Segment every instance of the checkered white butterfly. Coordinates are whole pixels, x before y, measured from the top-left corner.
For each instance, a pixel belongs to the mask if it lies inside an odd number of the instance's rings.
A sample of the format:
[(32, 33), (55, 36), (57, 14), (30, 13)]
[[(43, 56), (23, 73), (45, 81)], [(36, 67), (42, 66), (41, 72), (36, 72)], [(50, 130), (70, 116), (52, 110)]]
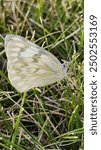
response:
[(61, 64), (59, 60), (52, 54), (44, 49), (22, 37), (17, 35), (7, 35), (5, 38), (5, 50), (8, 60), (7, 64), (8, 76), (12, 85), (20, 92), (24, 92), (34, 87), (40, 87), (44, 86), (49, 85), (56, 82), (61, 80), (65, 77), (67, 72), (67, 68), (65, 68), (63, 64)]

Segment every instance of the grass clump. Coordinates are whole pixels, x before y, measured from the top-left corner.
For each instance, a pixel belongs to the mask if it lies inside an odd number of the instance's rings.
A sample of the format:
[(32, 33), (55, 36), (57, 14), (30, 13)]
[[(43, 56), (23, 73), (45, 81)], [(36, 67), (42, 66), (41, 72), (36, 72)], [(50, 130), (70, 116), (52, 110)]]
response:
[[(35, 0), (1, 0), (0, 3), (0, 149), (5, 150), (83, 150), (83, 1), (81, 0)], [(43, 47), (47, 50), (54, 54), (59, 60), (63, 59), (70, 62), (66, 79), (59, 84), (58, 83), (45, 87), (32, 89), (26, 93), (22, 94), (15, 90), (10, 83), (7, 74), (7, 59), (5, 54), (3, 50), (4, 48), (3, 42), (6, 35), (10, 33), (20, 35)]]

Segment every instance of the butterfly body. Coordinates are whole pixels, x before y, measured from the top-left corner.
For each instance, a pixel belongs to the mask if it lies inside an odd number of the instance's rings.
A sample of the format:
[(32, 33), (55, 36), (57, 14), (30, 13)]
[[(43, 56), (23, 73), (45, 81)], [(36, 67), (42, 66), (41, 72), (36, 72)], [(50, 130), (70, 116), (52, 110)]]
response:
[(22, 92), (28, 91), (30, 89), (34, 87), (40, 87), (52, 84), (61, 80), (66, 76), (67, 69), (65, 69), (58, 59), (52, 54), (41, 47), (20, 36), (16, 35), (7, 35), (5, 38), (5, 51), (8, 59), (7, 68), (8, 72), (8, 76), (12, 85), (19, 91)]

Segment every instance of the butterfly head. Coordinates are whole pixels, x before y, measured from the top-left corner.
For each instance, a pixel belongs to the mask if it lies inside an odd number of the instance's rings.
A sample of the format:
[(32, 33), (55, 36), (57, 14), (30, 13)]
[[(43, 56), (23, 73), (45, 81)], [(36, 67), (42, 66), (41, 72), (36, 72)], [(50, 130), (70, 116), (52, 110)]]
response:
[(66, 76), (67, 72), (70, 62), (66, 61), (67, 60), (62, 60), (63, 62), (62, 67), (63, 65), (63, 69), (65, 73)]

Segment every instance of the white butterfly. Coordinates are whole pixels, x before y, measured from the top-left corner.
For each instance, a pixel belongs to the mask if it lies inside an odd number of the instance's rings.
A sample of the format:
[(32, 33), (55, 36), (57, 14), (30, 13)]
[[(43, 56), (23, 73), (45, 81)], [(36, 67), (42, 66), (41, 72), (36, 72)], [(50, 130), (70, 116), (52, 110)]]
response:
[(61, 80), (66, 76), (67, 70), (54, 55), (35, 44), (34, 44), (31, 42), (20, 36), (14, 35), (7, 35), (5, 38), (5, 51), (8, 59), (7, 68), (8, 72), (8, 76), (12, 85), (20, 92), (24, 92), (34, 87), (40, 87), (44, 86), (49, 85), (56, 82)]

